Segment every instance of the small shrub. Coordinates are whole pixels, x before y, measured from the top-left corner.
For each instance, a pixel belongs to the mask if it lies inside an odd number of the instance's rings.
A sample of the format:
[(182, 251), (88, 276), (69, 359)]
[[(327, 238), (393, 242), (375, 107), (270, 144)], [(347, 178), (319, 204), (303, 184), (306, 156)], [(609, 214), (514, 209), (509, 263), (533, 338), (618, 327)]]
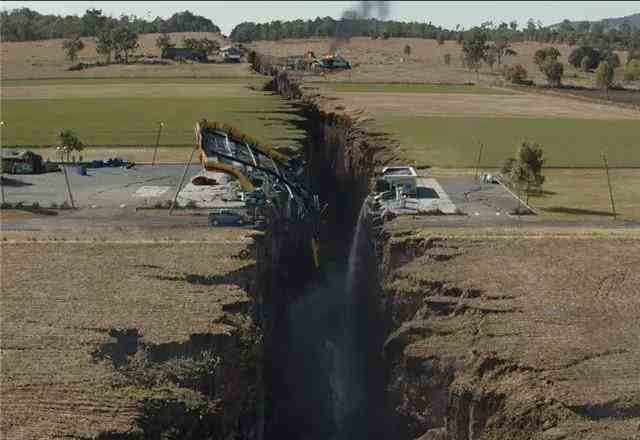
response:
[(516, 64), (514, 65), (505, 67), (504, 72), (504, 78), (514, 84), (521, 84), (527, 80), (528, 73), (526, 69), (520, 64)]
[(580, 69), (585, 72), (588, 72), (590, 68), (589, 66), (591, 65), (591, 59), (587, 56), (586, 56), (582, 58), (580, 65)]
[(588, 65), (588, 70), (592, 70), (596, 68), (599, 64), (602, 57), (601, 53), (597, 50), (591, 47), (587, 46), (583, 46), (575, 49), (571, 52), (568, 58), (568, 62), (577, 69), (581, 68), (583, 60), (587, 56), (589, 60)]
[(59, 206), (59, 209), (70, 209), (71, 207), (67, 201), (63, 201)]
[(446, 53), (444, 56), (444, 64), (448, 66), (451, 64), (451, 55), (450, 53)]
[(0, 204), (0, 209), (11, 209), (11, 204), (7, 202), (4, 202)]
[(52, 209), (56, 209), (58, 208), (58, 204), (55, 202), (51, 202), (50, 207)]
[(24, 203), (22, 201), (18, 201), (20, 202), (15, 203), (14, 208), (17, 209), (22, 209), (24, 207)]
[(625, 66), (624, 73), (624, 77), (625, 81), (635, 81), (640, 80), (640, 59), (634, 59)]
[(552, 61), (545, 64), (542, 70), (546, 77), (549, 84), (556, 87), (560, 86), (562, 82), (563, 72), (564, 74), (564, 68), (563, 64), (557, 61)]
[(40, 209), (40, 204), (37, 202), (33, 202), (31, 206), (32, 209), (36, 210)]
[(195, 201), (191, 200), (190, 200), (186, 203), (185, 208), (189, 209), (193, 209), (197, 208)]

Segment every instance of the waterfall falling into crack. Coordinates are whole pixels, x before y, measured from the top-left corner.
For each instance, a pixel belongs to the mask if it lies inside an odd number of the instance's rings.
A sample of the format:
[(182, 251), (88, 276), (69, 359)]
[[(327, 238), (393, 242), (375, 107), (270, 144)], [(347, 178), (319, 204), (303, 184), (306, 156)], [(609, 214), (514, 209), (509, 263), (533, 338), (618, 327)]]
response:
[(355, 280), (359, 266), (361, 256), (360, 253), (361, 242), (363, 239), (363, 224), (367, 215), (367, 199), (365, 199), (362, 204), (358, 218), (353, 238), (350, 247), (348, 261), (348, 270), (346, 283), (347, 291), (346, 289), (347, 296), (352, 297), (354, 293), (353, 291), (355, 286)]
[(265, 439), (290, 438), (349, 440), (385, 438), (383, 424), (388, 423), (384, 395), (384, 367), (381, 357), (384, 330), (379, 313), (377, 276), (370, 276), (376, 269), (367, 222), (367, 202), (362, 206), (348, 250), (348, 258), (335, 259), (327, 270), (327, 276), (304, 289), (304, 293), (288, 304), (283, 319), (279, 320), (277, 352), (272, 354), (277, 360), (276, 376), (278, 397), (273, 403), (273, 414)]

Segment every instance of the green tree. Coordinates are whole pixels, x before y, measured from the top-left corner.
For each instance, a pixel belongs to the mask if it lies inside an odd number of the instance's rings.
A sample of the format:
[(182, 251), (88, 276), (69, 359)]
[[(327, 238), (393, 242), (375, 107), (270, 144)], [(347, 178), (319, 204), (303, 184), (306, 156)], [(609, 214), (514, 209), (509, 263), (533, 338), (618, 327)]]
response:
[(111, 56), (114, 49), (112, 34), (111, 30), (105, 29), (100, 32), (96, 38), (96, 51), (98, 55), (104, 56), (107, 64), (111, 64)]
[(58, 134), (58, 146), (62, 152), (62, 154), (66, 154), (66, 161), (69, 162), (71, 154), (75, 152), (81, 152), (84, 148), (84, 144), (72, 130), (68, 129), (62, 129)]
[(624, 77), (625, 81), (635, 81), (640, 80), (640, 59), (634, 59), (625, 65), (624, 72)]
[(76, 61), (78, 52), (82, 51), (85, 47), (83, 41), (77, 35), (72, 38), (63, 41), (62, 47), (65, 52), (66, 56), (72, 63)]
[(165, 50), (172, 45), (171, 40), (171, 36), (167, 33), (162, 33), (161, 35), (157, 37), (155, 44), (160, 49), (163, 54)]
[(485, 61), (492, 71), (493, 71), (495, 65), (499, 57), (498, 54), (498, 49), (493, 45), (488, 47), (488, 49), (485, 56)]
[(542, 72), (544, 73), (546, 77), (548, 82), (551, 86), (558, 87), (561, 85), (564, 72), (564, 68), (563, 64), (557, 61), (551, 61), (544, 64)]
[(541, 71), (544, 71), (544, 65), (556, 61), (557, 61), (561, 54), (560, 53), (557, 48), (553, 47), (548, 47), (541, 49), (537, 50), (534, 55), (534, 63), (538, 66)]
[(541, 192), (545, 178), (542, 172), (543, 166), (545, 161), (542, 147), (537, 143), (532, 143), (524, 140), (518, 147), (515, 157), (511, 157), (505, 160), (502, 170), (503, 177), (508, 186), (512, 187), (519, 193), (525, 195), (528, 203), (529, 194)]
[(124, 61), (125, 64), (128, 64), (129, 55), (133, 51), (138, 48), (138, 35), (125, 26), (121, 26), (112, 30), (111, 35), (112, 43), (116, 61)]
[(601, 53), (597, 50), (589, 46), (583, 46), (575, 49), (570, 53), (568, 59), (568, 63), (577, 69), (582, 67), (582, 62), (585, 57), (589, 59), (588, 71), (594, 69), (598, 66), (601, 59)]
[(475, 28), (466, 33), (464, 38), (462, 50), (466, 66), (471, 70), (474, 70), (478, 74), (481, 63), (485, 59), (489, 47), (487, 43), (488, 38), (486, 30), (482, 28)]
[(596, 85), (603, 90), (606, 98), (608, 98), (608, 92), (614, 83), (615, 69), (606, 61), (601, 62), (596, 71)]
[(97, 36), (102, 29), (105, 25), (107, 21), (107, 17), (102, 14), (102, 10), (94, 9), (88, 9), (85, 13), (81, 20), (82, 24), (82, 31), (84, 36), (89, 36), (93, 37)]
[(621, 66), (621, 63), (620, 58), (616, 52), (612, 51), (608, 51), (603, 55), (603, 60), (606, 60), (609, 65), (615, 69), (616, 69)]
[(507, 56), (513, 56), (518, 55), (516, 51), (512, 49), (509, 35), (503, 31), (495, 38), (494, 46), (493, 44), (498, 65), (502, 65), (503, 59)]

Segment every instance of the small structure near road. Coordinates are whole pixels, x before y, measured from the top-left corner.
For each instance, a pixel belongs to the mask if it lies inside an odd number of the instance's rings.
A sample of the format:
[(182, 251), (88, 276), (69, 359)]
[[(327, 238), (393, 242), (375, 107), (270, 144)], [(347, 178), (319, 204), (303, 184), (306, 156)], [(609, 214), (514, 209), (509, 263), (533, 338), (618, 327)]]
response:
[(164, 59), (179, 60), (190, 60), (202, 62), (207, 62), (207, 55), (204, 51), (200, 51), (192, 49), (186, 48), (168, 47), (162, 51), (161, 57)]
[(219, 53), (225, 63), (239, 63), (241, 60), (241, 51), (238, 47), (232, 46), (225, 46), (220, 49)]
[(392, 187), (399, 187), (405, 193), (415, 193), (417, 185), (417, 174), (414, 168), (409, 166), (389, 166), (382, 169), (382, 175), (380, 179), (387, 183)]
[(30, 151), (21, 151), (2, 148), (0, 151), (0, 155), (2, 163), (2, 172), (8, 174), (37, 174), (45, 172), (45, 168), (42, 157), (39, 155)]

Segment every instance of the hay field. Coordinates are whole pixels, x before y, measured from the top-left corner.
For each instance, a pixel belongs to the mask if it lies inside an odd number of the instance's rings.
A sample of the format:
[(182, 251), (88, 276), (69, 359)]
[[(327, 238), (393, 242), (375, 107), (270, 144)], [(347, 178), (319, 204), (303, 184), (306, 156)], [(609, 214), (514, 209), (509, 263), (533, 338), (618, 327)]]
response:
[(8, 439), (93, 438), (102, 431), (125, 432), (135, 424), (141, 398), (160, 395), (177, 397), (189, 390), (173, 385), (141, 387), (123, 386), (114, 365), (122, 353), (115, 350), (112, 358), (101, 356), (123, 341), (116, 335), (140, 333), (134, 345), (175, 350), (195, 335), (222, 335), (229, 332), (229, 326), (215, 321), (222, 316), (224, 307), (247, 301), (246, 287), (252, 261), (235, 258), (247, 245), (246, 231), (232, 230), (194, 232), (162, 231), (126, 234), (101, 232), (93, 235), (46, 233), (4, 233), (1, 244), (2, 306), (2, 417), (0, 421), (0, 437)]
[[(337, 48), (340, 54), (351, 61), (354, 70), (328, 75), (323, 79), (327, 81), (380, 82), (391, 81), (418, 82), (454, 82), (458, 83), (473, 82), (492, 84), (499, 78), (499, 69), (496, 65), (493, 70), (483, 65), (479, 78), (463, 66), (460, 57), (462, 47), (453, 41), (447, 41), (441, 46), (434, 40), (410, 38), (391, 38), (387, 40), (372, 40), (367, 37), (357, 37)], [(322, 55), (331, 48), (332, 41), (328, 39), (315, 38), (311, 39), (272, 41), (260, 41), (247, 45), (261, 52), (278, 56), (301, 55), (308, 50), (314, 51), (316, 55)], [(505, 58), (505, 64), (522, 64), (528, 72), (530, 77), (537, 82), (544, 83), (544, 77), (533, 61), (534, 51), (550, 45), (533, 42), (525, 42), (512, 45), (518, 55)], [(573, 47), (562, 44), (553, 44), (561, 53), (560, 61), (565, 64), (565, 84), (585, 85), (592, 84), (594, 80), (593, 74), (583, 74), (567, 64), (567, 59)], [(451, 66), (444, 65), (444, 57), (448, 52), (451, 56)], [(411, 55), (407, 57), (403, 52), (405, 44), (411, 46)], [(620, 52), (623, 63), (626, 55)]]
[[(92, 68), (79, 71), (69, 71), (65, 70), (73, 64), (66, 60), (62, 46), (63, 39), (48, 40), (25, 42), (3, 42), (0, 48), (0, 57), (2, 61), (1, 80), (14, 79), (45, 78), (135, 77), (174, 77), (178, 76), (197, 77), (243, 77), (250, 76), (245, 64), (227, 64), (173, 63), (169, 65), (114, 65)], [(158, 34), (142, 34), (139, 39), (140, 47), (134, 54), (160, 56), (160, 50), (154, 45)], [(207, 38), (217, 40), (223, 45), (228, 43), (217, 34), (192, 32), (192, 33), (171, 33), (172, 42), (180, 45), (185, 38)], [(78, 62), (95, 62), (100, 60), (95, 50), (95, 42), (93, 38), (82, 38), (86, 48), (79, 53)]]

